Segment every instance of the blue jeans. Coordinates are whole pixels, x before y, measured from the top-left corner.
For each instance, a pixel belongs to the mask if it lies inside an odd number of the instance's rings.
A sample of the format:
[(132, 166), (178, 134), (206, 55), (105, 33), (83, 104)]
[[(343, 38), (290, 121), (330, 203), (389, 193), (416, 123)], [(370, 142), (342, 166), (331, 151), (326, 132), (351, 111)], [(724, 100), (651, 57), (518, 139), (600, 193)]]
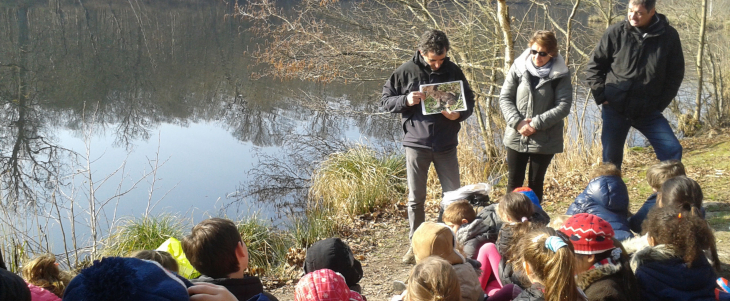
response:
[(603, 162), (608, 162), (613, 163), (620, 169), (623, 159), (623, 148), (630, 128), (633, 127), (646, 137), (653, 147), (657, 157), (661, 161), (674, 159), (681, 160), (682, 154), (682, 147), (679, 142), (668, 122), (661, 112), (656, 111), (637, 119), (630, 119), (618, 113), (609, 105), (603, 105), (602, 117), (603, 121), (603, 127), (601, 135), (601, 140), (603, 147)]

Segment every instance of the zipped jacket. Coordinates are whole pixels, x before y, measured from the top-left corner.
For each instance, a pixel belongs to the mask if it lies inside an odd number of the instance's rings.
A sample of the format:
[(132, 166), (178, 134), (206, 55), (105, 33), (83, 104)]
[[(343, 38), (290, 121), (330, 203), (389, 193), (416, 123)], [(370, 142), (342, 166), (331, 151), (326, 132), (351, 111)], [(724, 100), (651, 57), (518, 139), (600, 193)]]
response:
[(605, 101), (620, 114), (630, 118), (639, 118), (655, 111), (663, 111), (677, 94), (684, 76), (685, 66), (681, 43), (678, 33), (668, 22), (666, 16), (657, 13), (653, 22), (644, 32), (630, 25), (627, 19), (608, 28), (594, 50), (586, 71), (586, 79), (592, 90), (596, 103), (600, 105)]
[[(447, 57), (442, 66), (436, 71), (432, 71), (422, 58), (418, 51), (412, 59), (404, 63), (393, 72), (383, 87), (381, 103), (381, 109), (388, 112), (401, 114), (402, 127), (404, 132), (403, 145), (411, 147), (425, 148), (437, 152), (450, 150), (458, 146), (458, 133), (460, 129), (460, 122), (467, 119), (472, 114), (474, 106), (474, 94), (460, 68)], [(423, 115), (421, 109), (421, 105), (407, 106), (407, 96), (410, 92), (419, 91), (420, 85), (448, 82), (458, 80), (463, 81), (464, 94), (467, 107), (467, 111), (460, 111), (460, 117), (452, 121), (441, 114)]]

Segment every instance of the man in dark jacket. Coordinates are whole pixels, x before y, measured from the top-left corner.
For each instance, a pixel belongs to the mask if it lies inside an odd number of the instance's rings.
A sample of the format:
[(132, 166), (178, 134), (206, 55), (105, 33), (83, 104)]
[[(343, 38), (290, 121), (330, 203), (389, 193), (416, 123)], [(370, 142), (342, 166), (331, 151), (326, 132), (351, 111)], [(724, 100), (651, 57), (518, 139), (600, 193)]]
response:
[[(426, 195), (426, 185), (430, 164), (433, 163), (442, 186), (442, 193), (460, 188), (460, 182), (457, 155), (458, 133), (460, 129), (460, 122), (467, 119), (472, 113), (474, 104), (474, 95), (461, 69), (446, 56), (450, 46), (446, 33), (436, 30), (430, 30), (423, 34), (419, 42), (419, 49), (412, 59), (406, 62), (394, 71), (383, 87), (381, 105), (383, 109), (392, 113), (401, 113), (404, 134), (403, 143), (406, 152), (407, 170), (407, 179), (409, 191), (408, 202), (408, 210), (410, 230), (409, 239), (425, 218), (424, 206)], [(460, 80), (463, 82), (463, 87), (467, 110), (458, 112), (446, 110), (434, 115), (426, 115), (422, 113), (420, 102), (427, 96), (419, 90), (421, 84), (441, 83)], [(410, 248), (403, 262), (414, 263), (412, 251)]]
[(620, 168), (623, 158), (623, 148), (629, 129), (633, 127), (643, 134), (652, 145), (659, 160), (681, 159), (682, 148), (662, 112), (677, 94), (683, 79), (685, 67), (681, 43), (677, 31), (670, 26), (665, 16), (656, 13), (655, 6), (656, 0), (630, 0), (627, 19), (608, 28), (595, 49), (586, 70), (587, 80), (591, 87), (596, 103), (603, 106), (602, 114), (603, 124), (601, 139), (603, 146), (603, 161), (613, 163)]

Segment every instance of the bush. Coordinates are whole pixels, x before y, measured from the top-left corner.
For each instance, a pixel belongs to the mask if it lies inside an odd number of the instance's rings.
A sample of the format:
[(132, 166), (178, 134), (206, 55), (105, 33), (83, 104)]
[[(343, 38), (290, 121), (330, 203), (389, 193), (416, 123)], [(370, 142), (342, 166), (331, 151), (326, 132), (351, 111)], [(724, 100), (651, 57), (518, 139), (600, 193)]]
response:
[(268, 222), (258, 217), (258, 215), (254, 215), (237, 222), (237, 227), (242, 239), (248, 248), (249, 258), (249, 273), (257, 275), (261, 275), (271, 271), (276, 271), (280, 269), (286, 261), (286, 256), (289, 246), (292, 244), (290, 236), (283, 232), (277, 230)]

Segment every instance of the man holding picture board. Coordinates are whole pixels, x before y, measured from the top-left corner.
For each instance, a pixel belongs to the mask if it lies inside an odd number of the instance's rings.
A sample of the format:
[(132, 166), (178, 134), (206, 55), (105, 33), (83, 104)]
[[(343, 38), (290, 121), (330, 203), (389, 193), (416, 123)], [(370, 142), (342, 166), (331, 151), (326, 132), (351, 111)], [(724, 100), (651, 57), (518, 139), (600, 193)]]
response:
[[(461, 121), (466, 120), (472, 113), (474, 105), (474, 95), (461, 69), (447, 57), (449, 42), (445, 33), (438, 30), (428, 30), (421, 36), (416, 54), (409, 60), (396, 69), (383, 86), (383, 92), (381, 103), (383, 110), (393, 113), (400, 113), (404, 134), (403, 143), (406, 153), (408, 196), (408, 211), (410, 231), (409, 238), (425, 219), (425, 203), (428, 173), (431, 163), (433, 163), (442, 187), (442, 193), (458, 189), (460, 185), (459, 168), (457, 156), (458, 134)], [(436, 107), (425, 102), (432, 101), (435, 97), (423, 92), (423, 87), (449, 82), (457, 82), (460, 89), (443, 96), (448, 102), (437, 108), (446, 108), (434, 114), (429, 114), (428, 110)], [(403, 258), (405, 263), (415, 263), (411, 248)], [(461, 105), (459, 110), (451, 110), (451, 104)]]

